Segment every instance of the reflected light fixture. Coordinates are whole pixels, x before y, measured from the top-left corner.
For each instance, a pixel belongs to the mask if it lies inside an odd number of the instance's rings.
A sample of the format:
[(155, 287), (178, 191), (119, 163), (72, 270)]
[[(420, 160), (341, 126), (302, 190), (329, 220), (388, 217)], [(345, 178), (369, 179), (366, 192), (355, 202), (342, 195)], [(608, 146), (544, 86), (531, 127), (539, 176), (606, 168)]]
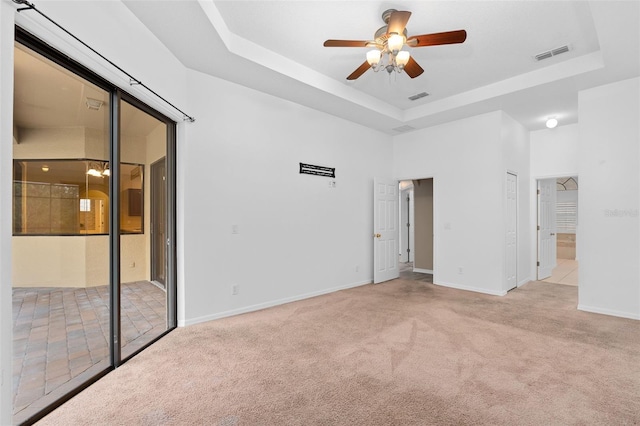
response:
[(44, 172), (48, 172), (49, 170), (49, 166), (45, 164), (46, 165), (42, 165), (41, 170)]
[(557, 119), (552, 117), (552, 118), (547, 119), (546, 123), (546, 127), (550, 129), (551, 129), (555, 128), (558, 124), (558, 120)]
[(104, 103), (102, 100), (100, 100), (92, 98), (87, 97), (85, 103), (88, 109), (97, 111), (101, 108)]
[(90, 162), (89, 167), (91, 167), (87, 170), (86, 174), (91, 176), (98, 177), (110, 176), (109, 163), (107, 162)]

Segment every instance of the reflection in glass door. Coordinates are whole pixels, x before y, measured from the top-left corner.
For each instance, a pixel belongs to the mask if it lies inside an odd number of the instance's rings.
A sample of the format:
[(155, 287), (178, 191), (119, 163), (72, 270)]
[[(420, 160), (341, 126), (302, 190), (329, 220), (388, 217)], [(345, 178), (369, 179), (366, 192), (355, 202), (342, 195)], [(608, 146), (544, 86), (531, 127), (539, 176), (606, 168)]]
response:
[[(175, 123), (113, 86), (32, 36), (16, 28), (13, 164), (13, 273), (14, 423), (33, 423), (87, 384), (97, 379), (176, 326), (175, 233)], [(163, 183), (157, 187), (147, 175), (164, 163)], [(152, 248), (152, 223), (165, 245)]]
[[(121, 104), (120, 167), (120, 274), (121, 340), (122, 357), (126, 358), (167, 330), (167, 294), (164, 284), (164, 273), (160, 282), (156, 273), (159, 265), (165, 265), (166, 242), (159, 251), (154, 241), (159, 234), (164, 241), (166, 225), (164, 215), (166, 199), (166, 185), (159, 189), (153, 180), (154, 166), (165, 158), (167, 150), (167, 125), (142, 109), (124, 100)], [(151, 179), (147, 179), (147, 173), (151, 170)]]
[(20, 423), (110, 366), (109, 239), (108, 219), (110, 192), (109, 165), (109, 92), (96, 84), (68, 70), (21, 44), (16, 44), (14, 52), (15, 62), (13, 213), (12, 261), (13, 265), (13, 343), (14, 347), (13, 400), (14, 423)]
[(166, 215), (166, 203), (167, 199), (166, 194), (167, 189), (166, 180), (166, 160), (164, 157), (151, 165), (151, 266), (151, 278), (153, 282), (165, 289), (166, 279), (166, 230), (167, 226)]

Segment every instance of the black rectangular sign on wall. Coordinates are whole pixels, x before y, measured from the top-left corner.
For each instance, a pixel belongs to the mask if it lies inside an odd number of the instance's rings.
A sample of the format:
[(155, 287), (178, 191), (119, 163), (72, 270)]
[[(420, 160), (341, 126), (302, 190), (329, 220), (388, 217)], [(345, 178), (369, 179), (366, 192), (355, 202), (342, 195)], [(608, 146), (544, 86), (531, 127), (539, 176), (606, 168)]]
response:
[(300, 174), (307, 174), (335, 178), (335, 168), (326, 167), (300, 163)]

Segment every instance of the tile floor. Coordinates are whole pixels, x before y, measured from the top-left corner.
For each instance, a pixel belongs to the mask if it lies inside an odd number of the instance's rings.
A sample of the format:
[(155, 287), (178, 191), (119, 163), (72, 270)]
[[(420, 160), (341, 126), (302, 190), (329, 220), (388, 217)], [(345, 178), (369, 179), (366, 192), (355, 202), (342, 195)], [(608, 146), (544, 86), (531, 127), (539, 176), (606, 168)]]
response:
[(553, 269), (551, 277), (550, 277), (541, 281), (546, 282), (569, 285), (578, 286), (578, 261), (574, 260), (564, 259), (557, 259), (557, 266)]
[[(109, 364), (109, 295), (107, 286), (86, 288), (13, 288), (13, 363), (14, 421), (18, 423), (32, 415), (92, 376), (107, 368)], [(122, 284), (121, 312), (122, 356), (126, 356), (166, 330), (166, 296), (165, 291), (146, 281)]]

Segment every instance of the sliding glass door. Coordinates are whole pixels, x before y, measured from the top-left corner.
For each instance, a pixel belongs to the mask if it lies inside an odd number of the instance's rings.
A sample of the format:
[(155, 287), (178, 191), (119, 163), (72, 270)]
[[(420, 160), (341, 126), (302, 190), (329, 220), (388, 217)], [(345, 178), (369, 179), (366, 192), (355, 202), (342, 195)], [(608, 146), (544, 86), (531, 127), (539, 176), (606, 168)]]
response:
[(166, 218), (167, 198), (166, 172), (159, 178), (151, 173), (157, 173), (157, 164), (166, 162), (167, 153), (168, 125), (128, 101), (122, 101), (120, 112), (120, 265), (121, 356), (126, 358), (165, 332), (169, 326), (167, 311), (168, 304), (166, 286), (167, 254), (167, 223)]
[(175, 326), (175, 123), (47, 46), (18, 28), (15, 49), (13, 212), (12, 262), (13, 266), (14, 423), (31, 422), (58, 405), (79, 389), (117, 366)]

